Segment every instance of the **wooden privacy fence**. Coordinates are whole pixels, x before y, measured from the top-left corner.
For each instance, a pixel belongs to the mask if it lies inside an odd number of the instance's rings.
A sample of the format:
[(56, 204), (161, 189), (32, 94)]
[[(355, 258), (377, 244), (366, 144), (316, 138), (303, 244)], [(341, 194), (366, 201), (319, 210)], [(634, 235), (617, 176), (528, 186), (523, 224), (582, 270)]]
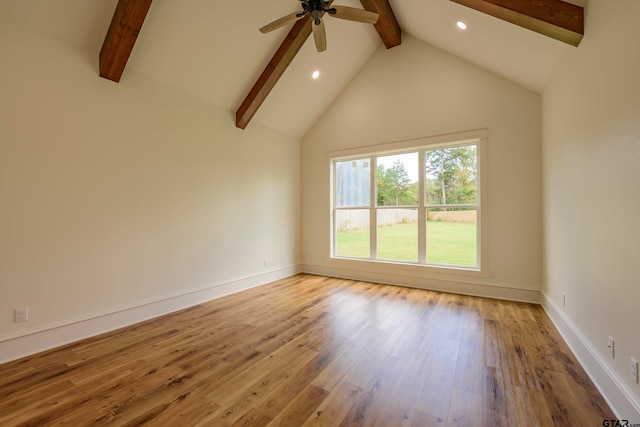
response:
[(464, 210), (462, 211), (431, 211), (427, 213), (428, 220), (433, 221), (456, 222), (470, 222), (477, 223), (477, 210)]
[[(352, 209), (350, 210), (340, 210), (336, 211), (336, 227), (338, 231), (344, 231), (369, 227), (369, 209)], [(378, 226), (383, 226), (397, 224), (416, 222), (418, 213), (417, 209), (380, 209), (377, 211), (378, 217)], [(462, 222), (471, 222), (475, 223), (477, 219), (477, 210), (467, 210), (465, 211), (431, 211), (426, 214), (429, 221)]]

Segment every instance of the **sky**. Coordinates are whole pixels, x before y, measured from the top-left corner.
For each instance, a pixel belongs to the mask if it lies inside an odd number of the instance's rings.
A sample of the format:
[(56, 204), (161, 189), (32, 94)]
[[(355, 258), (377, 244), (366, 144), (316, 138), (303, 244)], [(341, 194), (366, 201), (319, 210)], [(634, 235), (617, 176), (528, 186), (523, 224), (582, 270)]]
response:
[(419, 179), (419, 174), (418, 170), (419, 168), (418, 155), (418, 152), (409, 153), (385, 156), (381, 156), (377, 158), (377, 165), (384, 165), (385, 168), (391, 168), (394, 162), (398, 160), (404, 161), (403, 162), (406, 170), (411, 181), (412, 182), (417, 182)]

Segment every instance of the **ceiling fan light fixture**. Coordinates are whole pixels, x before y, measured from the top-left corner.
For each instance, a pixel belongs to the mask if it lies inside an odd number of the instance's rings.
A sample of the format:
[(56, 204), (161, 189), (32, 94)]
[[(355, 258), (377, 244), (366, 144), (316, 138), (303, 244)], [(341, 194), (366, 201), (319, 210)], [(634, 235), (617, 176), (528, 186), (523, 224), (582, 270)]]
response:
[(314, 20), (317, 26), (321, 18), (323, 12), (320, 10), (311, 10), (309, 13)]

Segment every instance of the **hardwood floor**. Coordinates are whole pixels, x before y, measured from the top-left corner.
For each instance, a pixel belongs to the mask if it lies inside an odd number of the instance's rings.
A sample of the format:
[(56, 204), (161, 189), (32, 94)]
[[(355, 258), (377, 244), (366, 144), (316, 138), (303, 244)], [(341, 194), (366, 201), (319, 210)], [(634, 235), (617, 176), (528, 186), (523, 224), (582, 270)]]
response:
[(566, 346), (540, 306), (306, 275), (299, 275), (31, 357), (0, 365), (0, 426), (93, 425), (236, 426), (551, 426), (602, 425), (602, 420), (615, 417)]

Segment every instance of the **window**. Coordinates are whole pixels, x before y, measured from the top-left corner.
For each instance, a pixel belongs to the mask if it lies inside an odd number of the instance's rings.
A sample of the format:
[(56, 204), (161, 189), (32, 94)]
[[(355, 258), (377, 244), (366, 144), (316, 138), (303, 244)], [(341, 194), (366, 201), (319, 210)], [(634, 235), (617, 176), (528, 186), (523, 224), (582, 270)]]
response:
[(332, 158), (332, 257), (337, 258), (360, 259), (476, 270), (480, 270), (480, 186), (479, 165), (481, 138), (471, 140), (426, 145), (416, 148)]

